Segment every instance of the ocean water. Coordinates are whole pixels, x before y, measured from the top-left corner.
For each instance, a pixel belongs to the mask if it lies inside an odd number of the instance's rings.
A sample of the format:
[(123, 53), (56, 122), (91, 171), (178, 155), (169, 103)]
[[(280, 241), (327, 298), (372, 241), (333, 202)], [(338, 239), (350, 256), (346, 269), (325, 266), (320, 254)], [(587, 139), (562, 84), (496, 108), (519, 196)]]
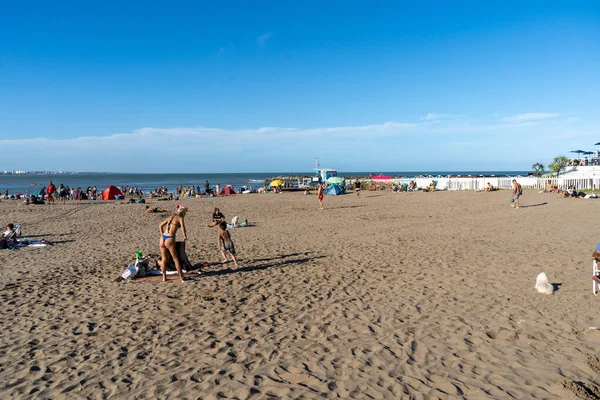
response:
[[(30, 174), (10, 175), (0, 174), (0, 195), (8, 188), (9, 194), (22, 193), (32, 193), (47, 185), (51, 179), (57, 187), (61, 183), (72, 188), (80, 187), (84, 189), (90, 186), (102, 189), (109, 185), (142, 187), (145, 193), (161, 186), (166, 186), (169, 191), (180, 185), (199, 185), (202, 189), (207, 179), (211, 186), (218, 184), (222, 187), (232, 184), (235, 189), (244, 186), (261, 187), (265, 179), (278, 176), (314, 176), (314, 172), (254, 173), (217, 173), (195, 174), (139, 174), (117, 173), (88, 173), (66, 174)], [(528, 175), (523, 171), (421, 171), (405, 172), (391, 171), (372, 173), (376, 176), (380, 174), (411, 178), (420, 175), (445, 176), (449, 175), (474, 176), (519, 176)], [(338, 175), (348, 177), (369, 177), (371, 172), (351, 172), (339, 171)]]

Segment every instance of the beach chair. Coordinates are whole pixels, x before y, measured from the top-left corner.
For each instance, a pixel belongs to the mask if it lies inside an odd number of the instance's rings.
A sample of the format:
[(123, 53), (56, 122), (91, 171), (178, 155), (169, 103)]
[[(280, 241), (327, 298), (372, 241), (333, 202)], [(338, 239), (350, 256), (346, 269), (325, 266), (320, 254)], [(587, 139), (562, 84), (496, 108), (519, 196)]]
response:
[(593, 293), (596, 297), (598, 294), (599, 289), (600, 291), (600, 279), (599, 272), (598, 261), (594, 259), (593, 262)]

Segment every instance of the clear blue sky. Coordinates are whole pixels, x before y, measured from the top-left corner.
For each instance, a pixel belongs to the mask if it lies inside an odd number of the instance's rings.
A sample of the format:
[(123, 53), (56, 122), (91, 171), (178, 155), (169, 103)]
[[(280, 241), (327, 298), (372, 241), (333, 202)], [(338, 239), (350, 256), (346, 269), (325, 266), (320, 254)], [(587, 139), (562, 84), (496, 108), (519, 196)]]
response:
[(600, 137), (600, 1), (447, 1), (384, 1), (160, 2), (127, 2), (36, 1), (3, 3), (0, 19), (0, 170), (27, 169), (138, 172), (238, 172), (305, 171), (314, 167), (313, 157), (320, 157), (322, 165), (348, 171), (475, 170), (524, 170), (537, 161), (547, 164), (553, 157), (576, 149), (593, 150)]

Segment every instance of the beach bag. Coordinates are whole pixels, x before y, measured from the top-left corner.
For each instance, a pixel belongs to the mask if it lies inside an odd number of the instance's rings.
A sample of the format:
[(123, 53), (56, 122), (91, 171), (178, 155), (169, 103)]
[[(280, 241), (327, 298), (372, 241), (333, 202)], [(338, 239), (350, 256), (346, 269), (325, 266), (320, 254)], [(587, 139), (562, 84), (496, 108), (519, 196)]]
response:
[(7, 249), (8, 247), (8, 241), (6, 239), (2, 238), (0, 240), (0, 249)]
[(121, 278), (124, 280), (133, 280), (136, 276), (139, 270), (137, 266), (133, 264), (129, 264), (126, 268), (124, 272), (122, 273)]
[(139, 258), (138, 256), (134, 265), (137, 269), (137, 271), (135, 275), (134, 274), (134, 278), (142, 278), (147, 276), (148, 270), (148, 263), (149, 257)]

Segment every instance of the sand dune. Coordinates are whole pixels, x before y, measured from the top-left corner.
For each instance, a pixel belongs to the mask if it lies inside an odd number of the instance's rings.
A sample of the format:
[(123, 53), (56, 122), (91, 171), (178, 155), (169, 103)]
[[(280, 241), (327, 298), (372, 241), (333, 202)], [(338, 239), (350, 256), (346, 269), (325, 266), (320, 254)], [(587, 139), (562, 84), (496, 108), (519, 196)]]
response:
[[(207, 273), (185, 283), (113, 283), (136, 252), (157, 253), (159, 215), (146, 215), (144, 206), (112, 202), (73, 202), (63, 206), (24, 206), (11, 200), (0, 203), (0, 223), (21, 223), (24, 235), (54, 241), (54, 247), (0, 250), (3, 279), (0, 285), (0, 392), (3, 398), (201, 398), (205, 399), (290, 398), (392, 399), (461, 398), (600, 398), (599, 331), (587, 328), (600, 326), (597, 298), (591, 296), (591, 254), (598, 241), (596, 218), (600, 200), (562, 199), (553, 195), (525, 192), (520, 210), (509, 208), (507, 191), (488, 193), (458, 192), (412, 193), (364, 192), (360, 199), (352, 194), (325, 198), (326, 210), (320, 211), (315, 197), (294, 193), (183, 200), (190, 210), (186, 218), (191, 262), (213, 262)], [(231, 230), (241, 264), (237, 271), (219, 263), (215, 228), (206, 227), (214, 206), (219, 206), (229, 220), (236, 214), (255, 226)], [(544, 270), (559, 289), (552, 296), (534, 291), (535, 277)], [(174, 207), (174, 203), (159, 202), (155, 205)]]

